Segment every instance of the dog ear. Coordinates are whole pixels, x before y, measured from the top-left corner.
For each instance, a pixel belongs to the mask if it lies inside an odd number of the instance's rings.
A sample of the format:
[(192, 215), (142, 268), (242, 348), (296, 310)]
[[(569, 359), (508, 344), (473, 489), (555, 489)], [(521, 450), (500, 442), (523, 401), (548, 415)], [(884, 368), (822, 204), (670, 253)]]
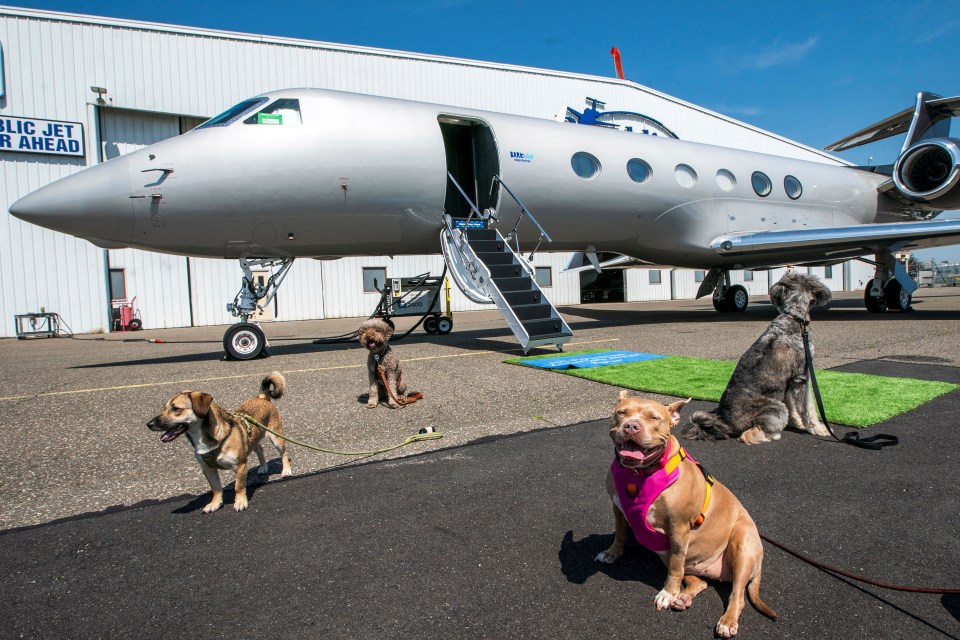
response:
[(358, 332), (358, 340), (360, 345), (362, 346), (366, 346), (366, 333), (367, 333), (366, 329), (363, 329)]
[(783, 298), (786, 292), (787, 288), (781, 280), (770, 287), (769, 292), (769, 296), (771, 301), (778, 310), (783, 310)]
[(388, 323), (384, 322), (384, 326), (385, 340), (388, 341), (392, 336), (394, 332), (394, 328), (389, 325)]
[(196, 415), (202, 417), (208, 415), (212, 404), (213, 399), (210, 394), (202, 392), (191, 392), (190, 396), (193, 407), (193, 410)]
[(692, 398), (689, 398), (685, 400), (680, 400), (671, 404), (667, 407), (671, 421), (671, 427), (677, 426), (680, 421), (680, 411), (684, 406), (690, 402)]
[(832, 293), (828, 287), (819, 280), (816, 280), (815, 286), (812, 286), (812, 291), (815, 296), (813, 303), (810, 307), (818, 307), (826, 304), (832, 299)]
[(621, 401), (622, 400), (628, 397), (630, 393), (629, 390), (624, 389), (619, 392), (618, 397)]

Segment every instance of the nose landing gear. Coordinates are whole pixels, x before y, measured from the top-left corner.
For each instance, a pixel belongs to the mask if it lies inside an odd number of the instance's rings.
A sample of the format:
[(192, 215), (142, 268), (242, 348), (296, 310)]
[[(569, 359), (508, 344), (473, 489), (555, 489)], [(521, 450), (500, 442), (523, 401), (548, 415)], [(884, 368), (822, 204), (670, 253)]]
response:
[[(258, 325), (249, 321), (258, 310), (262, 311), (273, 300), (279, 287), (292, 265), (294, 258), (271, 259), (252, 259), (240, 258), (240, 265), (243, 272), (241, 288), (233, 302), (227, 305), (227, 310), (234, 316), (240, 318), (241, 322), (228, 328), (223, 337), (223, 345), (226, 352), (225, 359), (248, 360), (269, 355), (266, 350), (268, 343), (264, 334)], [(264, 284), (258, 283), (253, 276), (252, 267), (268, 268), (279, 267)]]

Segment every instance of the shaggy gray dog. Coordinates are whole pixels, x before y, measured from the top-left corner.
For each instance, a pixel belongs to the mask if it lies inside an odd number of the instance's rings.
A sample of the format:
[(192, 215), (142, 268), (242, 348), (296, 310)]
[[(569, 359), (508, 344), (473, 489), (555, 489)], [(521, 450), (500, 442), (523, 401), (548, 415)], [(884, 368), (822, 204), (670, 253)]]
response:
[(781, 312), (740, 359), (714, 413), (696, 412), (682, 432), (684, 438), (702, 440), (737, 438), (748, 445), (780, 439), (783, 430), (788, 426), (822, 436), (828, 436), (829, 432), (818, 416), (814, 398), (807, 377), (805, 354), (801, 332), (810, 322), (809, 310), (825, 304), (831, 299), (831, 291), (813, 275), (786, 273), (769, 291), (771, 300)]
[[(386, 397), (388, 404), (392, 409), (400, 406), (396, 399), (405, 398), (407, 389), (402, 377), (402, 371), (399, 359), (387, 342), (393, 334), (393, 329), (384, 321), (375, 317), (364, 322), (359, 329), (359, 343), (370, 351), (367, 362), (369, 385), (368, 408), (376, 408), (379, 402), (381, 389)], [(384, 388), (383, 382), (378, 371), (378, 365), (383, 368), (389, 388)]]

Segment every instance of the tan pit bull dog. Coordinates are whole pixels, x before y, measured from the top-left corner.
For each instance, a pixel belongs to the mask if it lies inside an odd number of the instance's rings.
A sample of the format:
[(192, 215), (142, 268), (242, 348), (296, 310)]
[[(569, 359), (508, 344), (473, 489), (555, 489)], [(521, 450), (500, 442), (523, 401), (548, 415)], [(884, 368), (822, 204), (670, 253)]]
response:
[(613, 503), (615, 538), (609, 549), (597, 555), (596, 560), (611, 564), (622, 555), (630, 526), (639, 542), (657, 553), (667, 566), (667, 581), (655, 598), (656, 609), (684, 610), (691, 606), (693, 598), (707, 587), (706, 579), (732, 581), (733, 585), (727, 608), (715, 627), (717, 635), (726, 639), (736, 635), (746, 590), (754, 607), (764, 615), (776, 620), (777, 613), (762, 601), (759, 594), (763, 548), (756, 525), (746, 510), (729, 490), (710, 476), (686, 454), (670, 430), (680, 421), (680, 411), (690, 400), (681, 400), (666, 407), (658, 402), (630, 396), (627, 391), (621, 391), (610, 431), (616, 454), (607, 477), (606, 487)]

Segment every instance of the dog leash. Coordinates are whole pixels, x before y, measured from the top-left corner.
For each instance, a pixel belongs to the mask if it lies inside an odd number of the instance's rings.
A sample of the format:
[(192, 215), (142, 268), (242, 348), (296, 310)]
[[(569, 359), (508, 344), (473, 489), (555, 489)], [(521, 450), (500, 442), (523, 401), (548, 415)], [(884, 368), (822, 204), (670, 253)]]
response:
[(385, 371), (381, 363), (381, 356), (378, 354), (374, 354), (374, 359), (377, 363), (377, 369), (380, 379), (390, 398), (396, 403), (402, 406), (414, 403), (423, 398), (422, 393), (417, 392), (413, 392), (401, 398), (396, 397), (387, 381)]
[(378, 449), (362, 451), (346, 451), (324, 448), (298, 441), (284, 434), (275, 431), (267, 427), (252, 417), (245, 414), (235, 414), (238, 418), (248, 425), (252, 424), (274, 435), (292, 443), (315, 451), (337, 455), (352, 456), (365, 456), (388, 452), (420, 441), (443, 438), (444, 434), (437, 432), (418, 433), (407, 438), (402, 442), (398, 444)]
[(839, 442), (870, 450), (879, 450), (885, 447), (899, 444), (899, 437), (887, 434), (877, 434), (863, 438), (855, 431), (850, 431), (842, 437), (837, 436), (826, 416), (822, 399), (816, 379), (809, 339), (808, 325), (810, 321), (793, 314), (787, 314), (801, 326), (801, 334), (803, 341), (807, 370), (813, 390), (820, 418), (826, 426), (831, 436)]

